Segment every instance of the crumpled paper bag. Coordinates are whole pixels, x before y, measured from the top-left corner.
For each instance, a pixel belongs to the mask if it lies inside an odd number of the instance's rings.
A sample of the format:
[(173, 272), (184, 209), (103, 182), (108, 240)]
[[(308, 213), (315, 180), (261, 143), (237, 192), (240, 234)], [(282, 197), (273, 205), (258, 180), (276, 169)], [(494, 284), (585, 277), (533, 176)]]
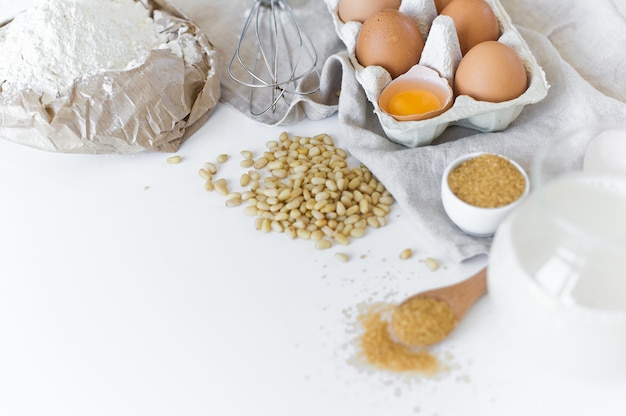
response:
[(202, 30), (167, 0), (144, 0), (143, 4), (153, 12), (157, 27), (167, 34), (171, 48), (201, 56), (200, 62), (186, 61), (182, 52), (179, 57), (170, 48), (153, 50), (141, 65), (125, 71), (107, 71), (83, 77), (75, 82), (70, 91), (50, 100), (31, 90), (24, 90), (19, 94), (2, 94), (0, 79), (0, 137), (21, 144), (48, 151), (68, 153), (115, 153), (130, 154), (145, 151), (174, 152), (187, 137), (186, 132), (195, 124), (203, 121), (219, 100), (220, 94), (217, 54), (213, 45)]

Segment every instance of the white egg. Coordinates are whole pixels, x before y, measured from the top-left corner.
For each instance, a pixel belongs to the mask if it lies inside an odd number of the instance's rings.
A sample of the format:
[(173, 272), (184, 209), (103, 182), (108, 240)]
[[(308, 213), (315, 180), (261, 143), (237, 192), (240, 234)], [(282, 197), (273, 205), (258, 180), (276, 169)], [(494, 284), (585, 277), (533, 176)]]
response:
[(616, 129), (604, 131), (600, 134), (591, 142), (586, 151), (583, 166), (583, 170), (594, 173), (619, 173), (626, 174), (626, 135), (623, 130)]

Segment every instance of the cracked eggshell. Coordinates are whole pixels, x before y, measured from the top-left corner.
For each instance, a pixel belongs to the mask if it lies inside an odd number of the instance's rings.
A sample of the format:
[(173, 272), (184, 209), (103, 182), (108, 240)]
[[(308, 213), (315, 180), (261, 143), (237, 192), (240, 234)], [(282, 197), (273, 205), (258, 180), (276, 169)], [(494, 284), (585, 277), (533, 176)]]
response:
[[(427, 67), (419, 65), (415, 65), (409, 71), (390, 82), (381, 92), (379, 100), (379, 106), (382, 112), (399, 121), (408, 121), (423, 120), (435, 117), (446, 111), (452, 106), (454, 95), (451, 87), (447, 80), (439, 75), (436, 71)], [(390, 109), (390, 104), (393, 98), (396, 94), (413, 90), (418, 90), (431, 92), (435, 95), (441, 104), (439, 108), (426, 112), (416, 112), (412, 114), (402, 115), (394, 114)]]
[[(379, 97), (383, 89), (391, 80), (390, 74), (381, 67), (376, 66), (364, 67), (357, 61), (354, 53), (358, 34), (361, 24), (357, 22), (344, 23), (338, 18), (337, 11), (338, 0), (325, 0), (335, 26), (336, 32), (345, 45), (355, 70), (356, 78), (363, 88), (369, 101), (373, 104), (374, 110), (386, 135), (391, 141), (410, 147), (429, 145), (451, 125), (461, 126), (484, 132), (504, 130), (520, 115), (525, 105), (536, 103), (542, 100), (547, 94), (549, 87), (544, 73), (525, 42), (515, 27), (499, 0), (485, 0), (492, 8), (498, 20), (501, 35), (498, 40), (513, 48), (521, 59), (527, 71), (529, 82), (527, 90), (518, 98), (502, 103), (493, 103), (475, 100), (467, 96), (457, 96), (451, 108), (436, 117), (418, 121), (398, 121), (381, 110), (378, 104)], [(460, 47), (454, 26), (448, 16), (433, 16), (432, 10), (436, 7), (433, 0), (403, 0), (400, 10), (418, 20), (418, 27), (428, 27), (424, 48), (419, 64), (433, 69), (450, 82), (453, 78), (460, 60)]]
[[(462, 58), (461, 50), (452, 19), (447, 16), (439, 16), (433, 21), (420, 61), (420, 65), (426, 66), (439, 72), (442, 77), (446, 78), (451, 86), (454, 84), (454, 78), (455, 72)], [(446, 45), (446, 48), (441, 48), (441, 45)]]

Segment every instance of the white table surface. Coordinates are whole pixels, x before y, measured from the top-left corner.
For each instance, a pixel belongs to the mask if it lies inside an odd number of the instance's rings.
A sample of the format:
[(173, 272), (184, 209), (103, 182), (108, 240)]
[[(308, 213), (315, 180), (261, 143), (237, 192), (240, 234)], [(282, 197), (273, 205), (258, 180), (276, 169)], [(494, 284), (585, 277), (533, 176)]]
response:
[[(389, 217), (389, 224), (346, 246), (318, 252), (311, 242), (255, 231), (252, 218), (243, 215), (243, 208), (226, 208), (222, 196), (205, 191), (197, 170), (223, 152), (232, 156), (221, 172), (238, 183), (240, 150), (262, 151), (265, 141), (276, 138), (283, 129), (258, 125), (221, 103), (205, 125), (180, 148), (181, 164), (166, 164), (167, 155), (103, 156), (51, 154), (0, 140), (0, 415), (90, 415), (216, 415), (338, 415), (624, 415), (626, 381), (593, 381), (558, 375), (533, 363), (502, 336), (488, 296), (481, 299), (456, 331), (435, 351), (452, 369), (431, 379), (368, 369), (354, 364), (357, 307), (379, 301), (396, 302), (417, 291), (462, 280), (486, 264), (484, 257), (459, 265), (449, 262), (438, 248), (421, 238), (397, 205)], [(341, 146), (343, 136), (336, 116), (320, 122), (305, 121), (286, 130), (298, 135), (329, 133)], [(1, 0), (0, 20), (20, 8), (15, 3)], [(440, 260), (443, 268), (432, 273), (422, 261), (429, 256)], [(398, 254), (407, 247), (415, 250), (414, 258), (400, 261)], [(339, 251), (351, 254), (351, 262), (339, 263), (333, 256)]]

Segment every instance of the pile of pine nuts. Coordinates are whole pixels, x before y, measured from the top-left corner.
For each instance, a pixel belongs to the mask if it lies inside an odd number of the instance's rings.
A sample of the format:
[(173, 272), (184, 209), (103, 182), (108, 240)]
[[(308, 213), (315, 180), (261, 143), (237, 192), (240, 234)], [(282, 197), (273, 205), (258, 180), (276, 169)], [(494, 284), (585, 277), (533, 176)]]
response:
[[(214, 163), (208, 161), (198, 174), (205, 180), (205, 189), (216, 192), (226, 197), (226, 206), (233, 207), (246, 203), (245, 214), (256, 217), (255, 228), (264, 232), (278, 232), (287, 234), (291, 238), (314, 240), (317, 249), (326, 249), (332, 247), (333, 243), (348, 245), (351, 238), (363, 237), (368, 227), (377, 228), (387, 224), (386, 216), (390, 211), (394, 201), (392, 196), (364, 165), (354, 169), (348, 166), (348, 154), (342, 149), (335, 146), (331, 137), (325, 134), (309, 137), (290, 136), (284, 131), (277, 140), (268, 141), (264, 153), (255, 159), (251, 151), (242, 151), (241, 167), (249, 170), (241, 175), (239, 184), (243, 190), (234, 192), (225, 178), (217, 178), (218, 169)], [(225, 163), (229, 158), (225, 153), (217, 157), (217, 164)]]

